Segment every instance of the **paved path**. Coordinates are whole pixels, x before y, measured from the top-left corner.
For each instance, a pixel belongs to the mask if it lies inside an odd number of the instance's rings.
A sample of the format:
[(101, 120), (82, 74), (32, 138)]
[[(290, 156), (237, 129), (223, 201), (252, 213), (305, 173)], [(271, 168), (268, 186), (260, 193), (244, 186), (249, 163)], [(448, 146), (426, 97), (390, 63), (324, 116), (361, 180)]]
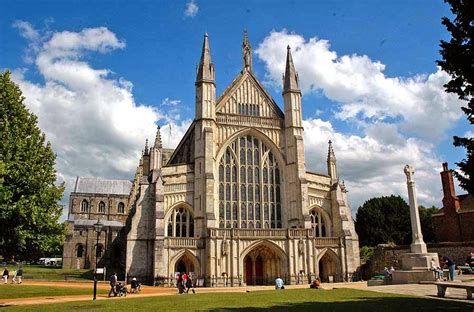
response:
[[(92, 300), (92, 282), (57, 282), (35, 281), (25, 281), (23, 285), (44, 286), (52, 286), (72, 288), (91, 288), (91, 295), (59, 296), (9, 299), (0, 299), (0, 307), (23, 305), (48, 304)], [(324, 289), (348, 288), (355, 289), (359, 289), (387, 293), (409, 295), (436, 298), (436, 286), (432, 284), (417, 284), (399, 285), (377, 286), (367, 287), (367, 282), (355, 282), (353, 283), (340, 283), (322, 284)], [(162, 287), (142, 286), (142, 290), (140, 294), (130, 294), (126, 297), (113, 297), (109, 299), (107, 295), (101, 294), (97, 295), (97, 300), (126, 300), (132, 298), (176, 295), (176, 289), (172, 288)], [(272, 286), (254, 286), (250, 287), (226, 287), (204, 288), (197, 288), (195, 292), (199, 293), (240, 292), (270, 290), (275, 288)], [(438, 298), (441, 300), (461, 300), (466, 303), (466, 291), (457, 289), (448, 289), (445, 299)], [(308, 285), (287, 285), (286, 289), (299, 289), (308, 288)], [(98, 289), (109, 289), (109, 286), (105, 283), (98, 283)]]

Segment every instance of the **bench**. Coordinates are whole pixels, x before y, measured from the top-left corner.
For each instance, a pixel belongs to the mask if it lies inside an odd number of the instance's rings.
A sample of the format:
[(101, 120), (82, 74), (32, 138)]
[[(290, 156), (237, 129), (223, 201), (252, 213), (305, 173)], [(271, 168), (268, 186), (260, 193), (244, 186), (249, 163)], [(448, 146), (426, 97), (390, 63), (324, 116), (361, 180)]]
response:
[(444, 282), (435, 282), (437, 283), (433, 283), (437, 286), (438, 293), (438, 297), (445, 297), (447, 287), (462, 289), (465, 289), (467, 293), (467, 297), (468, 301), (473, 299), (472, 294), (474, 289), (474, 285), (464, 284), (460, 283)]

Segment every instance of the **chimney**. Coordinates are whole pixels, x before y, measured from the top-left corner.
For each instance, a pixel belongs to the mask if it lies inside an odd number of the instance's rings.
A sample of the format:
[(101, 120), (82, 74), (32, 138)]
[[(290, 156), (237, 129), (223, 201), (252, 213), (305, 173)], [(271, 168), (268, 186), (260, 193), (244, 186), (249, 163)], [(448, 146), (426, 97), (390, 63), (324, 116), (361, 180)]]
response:
[(441, 174), (441, 178), (443, 190), (443, 205), (445, 213), (454, 213), (458, 211), (460, 207), (459, 200), (456, 195), (453, 180), (452, 171), (448, 169), (448, 165), (445, 161), (442, 165), (444, 170), (439, 174)]

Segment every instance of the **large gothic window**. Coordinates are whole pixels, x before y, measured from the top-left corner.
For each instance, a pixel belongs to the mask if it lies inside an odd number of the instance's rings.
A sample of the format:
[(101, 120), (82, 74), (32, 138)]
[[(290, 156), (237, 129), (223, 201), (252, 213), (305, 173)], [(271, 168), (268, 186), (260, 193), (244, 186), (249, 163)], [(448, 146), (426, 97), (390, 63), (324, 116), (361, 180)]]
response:
[(320, 209), (312, 209), (310, 213), (311, 221), (313, 232), (315, 237), (326, 237), (327, 235), (326, 230), (326, 226), (323, 215), (322, 214), (319, 210)]
[(230, 144), (221, 159), (219, 165), (219, 227), (224, 228), (282, 228), (281, 215), (280, 170), (276, 159), (270, 149), (258, 139), (250, 136), (240, 137)]
[(175, 208), (172, 212), (167, 222), (167, 237), (194, 237), (194, 223), (193, 218), (189, 210), (182, 207), (180, 208)]

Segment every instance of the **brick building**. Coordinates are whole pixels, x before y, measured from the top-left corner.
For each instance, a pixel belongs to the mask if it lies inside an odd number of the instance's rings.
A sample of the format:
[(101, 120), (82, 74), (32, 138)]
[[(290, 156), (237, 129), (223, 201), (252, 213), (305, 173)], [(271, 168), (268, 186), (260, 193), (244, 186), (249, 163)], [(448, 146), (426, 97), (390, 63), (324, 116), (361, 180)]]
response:
[(447, 163), (443, 163), (443, 170), (441, 173), (441, 178), (443, 190), (443, 207), (440, 212), (432, 216), (433, 225), (435, 230), (436, 237), (439, 242), (451, 242), (474, 241), (474, 196), (467, 194), (456, 196), (453, 179), (452, 171), (448, 169)]

